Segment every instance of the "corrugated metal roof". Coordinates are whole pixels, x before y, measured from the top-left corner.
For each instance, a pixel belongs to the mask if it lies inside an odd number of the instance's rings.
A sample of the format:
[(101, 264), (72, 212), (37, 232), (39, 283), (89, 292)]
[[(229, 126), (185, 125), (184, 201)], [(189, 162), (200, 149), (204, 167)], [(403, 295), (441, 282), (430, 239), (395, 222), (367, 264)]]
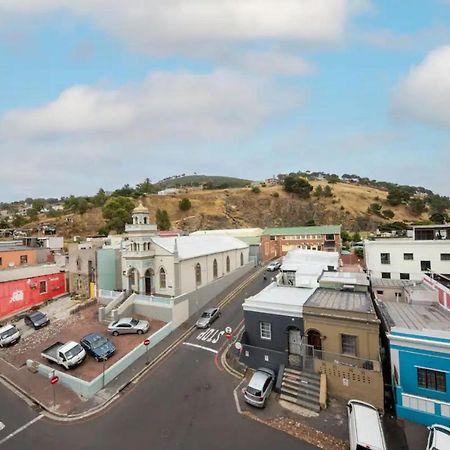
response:
[(300, 235), (323, 234), (340, 234), (341, 230), (341, 225), (324, 225), (320, 226), (305, 226), (295, 227), (273, 228), (267, 228), (263, 231), (263, 235)]
[(43, 265), (36, 265), (32, 266), (22, 267), (0, 270), (0, 282), (4, 282), (42, 276), (60, 272), (60, 267), (55, 264), (45, 264)]
[(342, 310), (359, 312), (374, 313), (375, 312), (372, 302), (368, 293), (341, 291), (332, 289), (318, 288), (305, 304), (308, 307), (317, 307), (338, 310)]

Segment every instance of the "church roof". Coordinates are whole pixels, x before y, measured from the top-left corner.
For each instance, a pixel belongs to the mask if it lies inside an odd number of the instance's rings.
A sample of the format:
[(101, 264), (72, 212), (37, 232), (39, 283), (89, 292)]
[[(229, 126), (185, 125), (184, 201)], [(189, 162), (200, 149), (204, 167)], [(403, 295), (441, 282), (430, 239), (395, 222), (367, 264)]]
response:
[(163, 248), (173, 254), (177, 251), (180, 260), (189, 259), (202, 256), (225, 252), (238, 249), (244, 249), (249, 246), (240, 240), (230, 236), (202, 235), (200, 236), (159, 237), (153, 237), (152, 240), (155, 244)]
[(143, 205), (141, 201), (140, 201), (138, 206), (134, 208), (133, 213), (133, 214), (140, 213), (144, 213), (148, 214), (149, 212), (148, 208), (147, 208)]

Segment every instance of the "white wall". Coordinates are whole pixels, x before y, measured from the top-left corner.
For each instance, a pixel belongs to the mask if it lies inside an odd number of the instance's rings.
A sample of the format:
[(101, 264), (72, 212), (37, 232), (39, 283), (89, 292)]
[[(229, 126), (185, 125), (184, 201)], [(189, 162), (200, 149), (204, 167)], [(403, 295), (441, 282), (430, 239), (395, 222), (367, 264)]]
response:
[[(421, 270), (421, 261), (430, 261), (432, 272), (450, 274), (450, 261), (441, 261), (441, 253), (450, 253), (450, 242), (442, 241), (416, 241), (412, 239), (380, 239), (373, 241), (364, 240), (365, 248), (365, 253), (366, 265), (372, 278), (381, 278), (382, 272), (390, 272), (392, 279), (400, 279), (400, 273), (410, 273), (410, 280), (422, 280), (424, 274)], [(381, 253), (390, 253), (390, 264), (381, 264)], [(413, 260), (404, 260), (404, 253), (413, 253)]]

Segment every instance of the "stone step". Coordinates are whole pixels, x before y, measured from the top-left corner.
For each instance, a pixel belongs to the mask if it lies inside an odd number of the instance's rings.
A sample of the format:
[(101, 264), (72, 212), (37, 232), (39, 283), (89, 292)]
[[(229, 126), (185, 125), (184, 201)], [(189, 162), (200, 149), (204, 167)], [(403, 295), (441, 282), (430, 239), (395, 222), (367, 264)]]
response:
[(295, 386), (284, 383), (283, 383), (281, 387), (281, 391), (286, 390), (288, 390), (299, 395), (304, 395), (308, 396), (312, 398), (316, 398), (318, 399), (320, 395), (320, 390), (314, 389), (310, 389), (307, 387)]
[(290, 368), (291, 367), (286, 367), (284, 372), (289, 374), (296, 375), (298, 376), (302, 374), (302, 372), (298, 370)]
[(283, 376), (283, 380), (287, 380), (295, 383), (295, 382), (299, 384), (308, 384), (310, 385), (319, 387), (320, 385), (320, 378), (312, 377), (303, 374), (300, 376), (296, 376), (288, 374), (285, 373)]
[(287, 394), (285, 394), (281, 393), (280, 398), (282, 400), (295, 404), (297, 404), (297, 398), (298, 397)]
[(283, 383), (288, 383), (292, 385), (293, 386), (304, 388), (308, 388), (312, 390), (316, 390), (319, 391), (320, 389), (320, 382), (313, 381), (309, 380), (300, 379), (296, 379), (289, 377), (283, 376), (282, 384)]
[(296, 403), (301, 406), (305, 408), (313, 411), (319, 413), (320, 411), (320, 405), (318, 401), (316, 402), (308, 401), (310, 400), (300, 397), (298, 397)]

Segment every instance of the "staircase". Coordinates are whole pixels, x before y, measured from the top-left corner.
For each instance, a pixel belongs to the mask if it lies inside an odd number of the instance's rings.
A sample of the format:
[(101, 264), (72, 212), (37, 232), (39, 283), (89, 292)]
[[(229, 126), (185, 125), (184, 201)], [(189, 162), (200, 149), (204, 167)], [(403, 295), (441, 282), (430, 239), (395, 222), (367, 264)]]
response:
[(315, 412), (320, 412), (319, 394), (320, 392), (320, 375), (312, 372), (302, 372), (298, 370), (290, 368), (286, 368), (284, 371), (281, 387), (281, 392), (280, 399), (300, 406)]

